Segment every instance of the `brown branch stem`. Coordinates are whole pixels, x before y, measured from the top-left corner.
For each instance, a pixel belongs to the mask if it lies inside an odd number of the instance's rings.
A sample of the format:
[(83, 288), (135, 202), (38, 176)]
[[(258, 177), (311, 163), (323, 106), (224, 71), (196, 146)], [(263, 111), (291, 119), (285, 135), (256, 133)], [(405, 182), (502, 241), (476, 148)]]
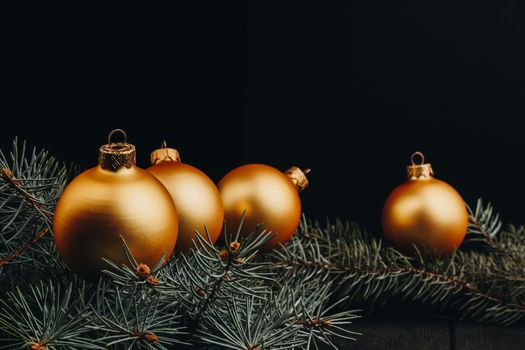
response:
[(49, 231), (48, 227), (44, 229), (31, 238), (25, 243), (21, 246), (16, 249), (12, 252), (5, 258), (0, 260), (0, 267), (5, 265), (13, 260), (19, 256), (28, 249), (34, 244), (41, 238), (46, 235)]
[(15, 179), (11, 171), (7, 168), (3, 168), (0, 174), (0, 178), (4, 180), (8, 185), (20, 194), (21, 194), (24, 199), (49, 223), (52, 223), (53, 214), (45, 209), (41, 202), (35, 197), (25, 190), (20, 184), (20, 180)]
[[(23, 199), (33, 207), (44, 219), (48, 225), (52, 223), (53, 214), (45, 209), (41, 202), (35, 197), (25, 190), (20, 184), (20, 180), (15, 179), (10, 169), (4, 167), (0, 172), (0, 179), (4, 180), (8, 185), (21, 195)], [(0, 267), (5, 265), (17, 258), (34, 244), (41, 238), (49, 232), (49, 228), (46, 227), (28, 240), (28, 241), (13, 251), (5, 258), (0, 260)]]
[[(352, 267), (343, 266), (336, 264), (326, 264), (309, 261), (282, 261), (275, 265), (278, 269), (280, 267), (284, 268), (288, 267), (297, 268), (316, 268), (336, 272), (340, 272), (355, 273), (363, 275), (380, 274), (385, 274), (389, 273), (394, 274), (403, 274), (407, 273), (412, 274), (418, 274), (430, 279), (437, 281), (440, 280), (450, 284), (459, 289), (466, 290), (469, 294), (478, 296), (484, 299), (495, 303), (499, 305), (505, 304), (505, 302), (501, 299), (479, 291), (474, 284), (463, 280), (434, 272), (419, 268), (409, 267), (384, 268), (374, 269), (363, 269)], [(506, 304), (509, 306), (525, 311), (525, 303), (521, 303), (519, 304)]]
[(219, 255), (220, 260), (227, 260), (221, 277), (217, 279), (213, 285), (210, 292), (205, 294), (206, 298), (202, 303), (198, 313), (193, 320), (189, 328), (191, 331), (195, 330), (202, 319), (205, 313), (209, 309), (210, 303), (214, 301), (216, 296), (232, 266), (232, 264), (236, 258), (240, 246), (238, 242), (232, 242), (230, 245), (230, 249), (222, 251)]

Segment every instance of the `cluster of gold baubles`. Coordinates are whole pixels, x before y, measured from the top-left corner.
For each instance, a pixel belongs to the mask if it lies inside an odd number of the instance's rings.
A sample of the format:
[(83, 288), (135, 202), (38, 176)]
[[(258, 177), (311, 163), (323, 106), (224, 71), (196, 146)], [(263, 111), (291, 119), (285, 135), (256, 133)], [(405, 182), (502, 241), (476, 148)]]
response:
[(225, 221), (227, 232), (235, 232), (245, 212), (242, 234), (247, 234), (261, 224), (276, 235), (262, 249), (270, 250), (289, 240), (296, 230), (300, 220), (301, 204), (298, 193), (308, 185), (305, 173), (295, 166), (283, 173), (272, 167), (260, 164), (245, 165), (231, 171), (217, 185), (199, 169), (181, 162), (178, 151), (165, 145), (151, 153), (151, 166), (145, 170), (137, 167), (135, 146), (126, 142), (111, 142), (112, 135), (117, 131), (126, 134), (118, 128), (108, 135), (108, 143), (100, 147), (98, 165), (78, 175), (65, 189), (57, 204), (54, 217), (54, 237), (59, 253), (70, 268), (85, 278), (96, 279), (108, 266), (104, 259), (110, 260), (118, 265), (129, 264), (122, 243), (123, 239), (138, 263), (155, 266), (163, 256), (169, 257), (173, 253), (187, 252), (193, 247), (196, 233), (214, 242), (219, 238)]
[[(124, 240), (138, 263), (155, 266), (164, 255), (166, 259), (173, 253), (184, 253), (193, 248), (196, 233), (215, 242), (223, 231), (234, 232), (245, 216), (241, 234), (246, 235), (260, 225), (276, 234), (262, 249), (269, 251), (288, 241), (296, 231), (301, 215), (301, 202), (298, 193), (308, 186), (307, 172), (293, 166), (284, 173), (270, 166), (259, 164), (244, 165), (229, 172), (216, 186), (210, 178), (197, 168), (181, 162), (178, 151), (165, 145), (151, 153), (151, 166), (145, 170), (137, 167), (135, 147), (127, 141), (112, 143), (111, 136), (121, 129), (115, 129), (108, 135), (108, 143), (100, 147), (98, 165), (80, 174), (67, 186), (58, 202), (54, 217), (54, 235), (57, 249), (68, 266), (83, 277), (94, 279), (109, 265), (102, 259), (110, 260), (117, 264), (129, 264), (121, 242)], [(407, 167), (408, 179), (391, 193), (384, 206), (382, 220), (384, 235), (396, 247), (405, 251), (422, 248), (438, 255), (447, 255), (459, 247), (467, 231), (468, 215), (462, 198), (451, 186), (435, 178), (430, 164), (425, 164), (422, 154), (416, 152), (412, 158), (412, 164)], [(421, 155), (421, 163), (417, 165), (413, 159)]]

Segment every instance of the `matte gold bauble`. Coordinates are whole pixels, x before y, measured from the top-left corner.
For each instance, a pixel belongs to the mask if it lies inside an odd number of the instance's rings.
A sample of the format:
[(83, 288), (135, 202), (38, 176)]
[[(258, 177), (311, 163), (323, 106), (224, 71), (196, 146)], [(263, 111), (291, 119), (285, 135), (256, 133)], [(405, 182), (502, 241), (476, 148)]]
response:
[[(414, 245), (436, 255), (448, 255), (460, 246), (467, 232), (468, 220), (468, 215), (464, 201), (458, 192), (452, 187), (443, 181), (436, 179), (430, 164), (424, 164), (424, 157), (419, 151), (412, 155), (412, 164), (407, 167), (408, 180), (396, 188), (387, 199), (383, 209), (382, 224), (385, 237), (396, 247), (405, 251), (411, 251)], [(421, 163), (416, 165), (414, 160), (416, 156), (421, 156)]]
[(137, 262), (153, 267), (158, 263), (165, 251), (170, 255), (176, 243), (178, 228), (178, 218), (175, 206), (168, 192), (160, 182), (153, 176), (136, 166), (135, 146), (124, 142), (111, 144), (111, 135), (118, 129), (109, 134), (108, 144), (101, 146), (99, 153), (99, 165), (88, 170), (79, 175), (67, 186), (59, 200), (54, 214), (54, 237), (59, 253), (71, 269), (86, 278), (93, 279), (100, 276), (100, 270), (109, 267), (101, 258), (107, 258), (119, 265), (128, 263), (123, 248), (120, 236), (125, 240)]
[(249, 164), (235, 169), (225, 175), (218, 185), (224, 207), (225, 219), (228, 232), (235, 232), (240, 224), (244, 211), (246, 212), (241, 234), (246, 235), (252, 232), (258, 224), (263, 224), (264, 228), (276, 234), (264, 247), (264, 251), (278, 248), (280, 243), (285, 243), (291, 238), (298, 226), (301, 214), (301, 202), (298, 193), (308, 185), (305, 173), (296, 167), (292, 167), (285, 174), (270, 166), (259, 164)]
[(224, 218), (224, 212), (219, 192), (215, 184), (208, 176), (198, 169), (190, 165), (181, 162), (178, 151), (172, 148), (167, 148), (164, 142), (161, 148), (151, 153), (151, 161), (153, 165), (146, 170), (160, 180), (169, 192), (175, 204), (179, 217), (179, 233), (175, 252), (188, 252), (193, 246), (193, 241), (197, 230), (202, 237), (206, 238), (205, 229), (207, 230), (212, 242), (216, 241), (220, 235)]

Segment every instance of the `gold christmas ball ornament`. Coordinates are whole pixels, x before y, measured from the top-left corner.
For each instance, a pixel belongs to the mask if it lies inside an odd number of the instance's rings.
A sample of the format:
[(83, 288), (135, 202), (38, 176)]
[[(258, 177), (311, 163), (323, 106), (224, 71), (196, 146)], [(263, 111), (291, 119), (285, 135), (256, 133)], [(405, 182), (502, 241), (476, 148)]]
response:
[[(434, 177), (434, 173), (430, 164), (424, 162), (423, 153), (417, 152), (411, 156), (411, 164), (407, 168), (407, 181), (395, 188), (385, 202), (382, 215), (382, 225), (385, 237), (397, 248), (404, 251), (412, 251), (414, 246), (436, 255), (447, 256), (459, 247), (466, 235), (468, 223), (468, 215), (465, 203), (460, 195), (452, 186)], [(416, 157), (420, 157), (421, 162), (416, 164)]]
[(205, 228), (214, 243), (220, 235), (224, 218), (224, 210), (218, 189), (212, 180), (200, 170), (190, 165), (181, 162), (178, 150), (171, 148), (167, 148), (164, 141), (162, 147), (151, 153), (151, 160), (152, 166), (146, 169), (151, 174), (155, 176), (168, 190), (175, 204), (179, 217), (179, 233), (175, 252), (187, 252), (192, 248), (197, 230), (202, 237), (206, 238)]
[(136, 151), (133, 145), (126, 142), (111, 143), (111, 137), (116, 132), (126, 133), (117, 128), (108, 135), (108, 143), (99, 148), (99, 165), (80, 174), (67, 186), (59, 200), (54, 214), (54, 237), (58, 251), (68, 266), (84, 278), (94, 279), (100, 277), (100, 271), (109, 267), (102, 259), (106, 258), (119, 265), (128, 263), (123, 248), (121, 237), (125, 240), (137, 262), (154, 267), (166, 251), (170, 257), (176, 243), (178, 230), (178, 218), (176, 208), (169, 193), (157, 179), (144, 170), (136, 166)]
[(218, 185), (224, 207), (225, 220), (227, 232), (235, 232), (241, 221), (244, 212), (246, 212), (241, 234), (246, 235), (250, 233), (260, 224), (264, 225), (264, 228), (277, 234), (263, 246), (266, 251), (277, 248), (291, 238), (295, 232), (299, 223), (301, 214), (301, 202), (298, 194), (309, 185), (306, 176), (309, 170), (302, 171), (294, 166), (284, 173), (270, 166), (259, 164), (249, 164), (237, 168), (225, 175)]

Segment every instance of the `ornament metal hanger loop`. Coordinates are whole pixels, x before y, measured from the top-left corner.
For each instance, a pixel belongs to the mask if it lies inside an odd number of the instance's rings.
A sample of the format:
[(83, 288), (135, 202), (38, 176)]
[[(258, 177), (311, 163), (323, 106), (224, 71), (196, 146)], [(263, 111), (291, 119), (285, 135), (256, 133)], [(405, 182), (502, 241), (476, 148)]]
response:
[[(423, 153), (418, 151), (412, 154), (410, 160), (411, 158), (411, 165), (416, 166), (416, 165), (421, 165), (425, 164), (425, 158)], [(419, 157), (421, 161), (420, 162), (419, 164), (416, 163), (416, 157)]]
[(178, 163), (180, 163), (180, 157), (179, 153), (176, 149), (172, 148), (168, 148), (165, 140), (164, 139), (161, 143), (160, 148), (157, 149), (151, 153), (150, 158), (151, 164), (156, 164), (160, 162), (166, 161), (170, 161)]
[[(422, 152), (417, 151), (412, 154), (410, 160), (411, 158), (411, 164), (407, 166), (407, 175), (409, 179), (413, 180), (426, 179), (431, 179), (434, 175), (434, 173), (430, 163), (425, 163), (425, 158)], [(419, 158), (419, 162), (416, 161), (417, 158)]]
[[(99, 165), (106, 170), (116, 171), (123, 166), (129, 169), (136, 164), (136, 153), (135, 146), (127, 143), (127, 135), (125, 131), (121, 129), (115, 129), (108, 133), (108, 144), (101, 145), (99, 152)], [(113, 135), (119, 131), (123, 136), (124, 140), (121, 142), (116, 142), (112, 141)]]
[(308, 179), (306, 175), (311, 172), (310, 168), (303, 170), (302, 171), (299, 167), (293, 166), (284, 172), (290, 179), (297, 189), (300, 192), (307, 188), (309, 183)]
[[(164, 160), (169, 159), (170, 161), (179, 162), (180, 162), (180, 158), (179, 154), (177, 150), (174, 151), (176, 152), (172, 152), (168, 151), (167, 150)], [(165, 150), (168, 148), (165, 140), (163, 140), (161, 144), (161, 149)]]
[(113, 129), (108, 135), (108, 145), (113, 145), (112, 138), (115, 133), (119, 132), (123, 135), (124, 139), (122, 142), (118, 142), (121, 143), (127, 144), (127, 135), (125, 131), (121, 129)]

